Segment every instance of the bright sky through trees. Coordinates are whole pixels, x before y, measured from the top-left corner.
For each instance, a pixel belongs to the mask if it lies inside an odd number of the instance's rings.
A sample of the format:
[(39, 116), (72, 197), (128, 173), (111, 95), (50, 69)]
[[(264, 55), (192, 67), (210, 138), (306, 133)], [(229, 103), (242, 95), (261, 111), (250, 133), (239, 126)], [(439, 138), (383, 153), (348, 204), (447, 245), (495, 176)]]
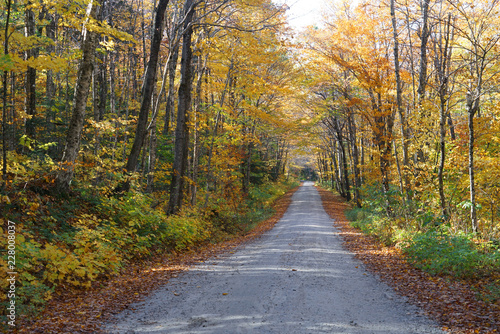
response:
[(275, 3), (285, 3), (290, 9), (287, 11), (289, 24), (296, 30), (301, 30), (307, 26), (319, 23), (321, 20), (321, 10), (325, 3), (325, 0), (276, 0)]

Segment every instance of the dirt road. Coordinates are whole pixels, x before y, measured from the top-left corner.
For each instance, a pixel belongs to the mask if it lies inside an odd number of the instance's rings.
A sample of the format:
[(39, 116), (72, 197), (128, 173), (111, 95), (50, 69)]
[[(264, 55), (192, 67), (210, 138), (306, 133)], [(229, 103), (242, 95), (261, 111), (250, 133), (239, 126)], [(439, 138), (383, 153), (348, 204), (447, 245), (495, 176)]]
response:
[(172, 280), (143, 303), (131, 306), (136, 310), (123, 312), (106, 328), (109, 333), (282, 333), (290, 334), (325, 333), (378, 333), (383, 334), (442, 333), (434, 323), (424, 317), (419, 309), (407, 303), (387, 286), (365, 271), (363, 265), (349, 253), (342, 249), (340, 237), (322, 207), (319, 195), (311, 182), (307, 182), (294, 194), (292, 204), (275, 228), (257, 240), (231, 253), (195, 267)]

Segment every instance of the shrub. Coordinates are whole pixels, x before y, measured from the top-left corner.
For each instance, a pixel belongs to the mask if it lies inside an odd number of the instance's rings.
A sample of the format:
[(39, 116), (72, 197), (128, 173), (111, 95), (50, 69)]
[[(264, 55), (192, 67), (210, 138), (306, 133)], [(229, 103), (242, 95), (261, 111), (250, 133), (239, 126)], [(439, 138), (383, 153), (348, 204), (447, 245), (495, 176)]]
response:
[(500, 263), (499, 251), (487, 246), (480, 249), (472, 240), (471, 236), (466, 234), (450, 235), (440, 230), (430, 230), (423, 233), (417, 234), (404, 248), (404, 252), (408, 255), (409, 261), (413, 263), (416, 267), (420, 268), (432, 274), (441, 274), (464, 278), (474, 277), (480, 275), (484, 275), (489, 273), (493, 270), (498, 270)]

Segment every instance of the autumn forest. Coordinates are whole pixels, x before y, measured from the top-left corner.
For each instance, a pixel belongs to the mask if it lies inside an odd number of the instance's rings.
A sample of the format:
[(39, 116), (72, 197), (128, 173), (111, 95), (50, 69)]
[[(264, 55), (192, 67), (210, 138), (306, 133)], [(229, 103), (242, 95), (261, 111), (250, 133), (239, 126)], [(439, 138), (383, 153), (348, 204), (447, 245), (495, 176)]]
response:
[[(347, 214), (355, 226), (388, 244), (400, 246), (418, 268), (463, 279), (488, 276), (488, 297), (491, 303), (500, 302), (500, 182), (500, 0), (441, 0), (325, 1), (324, 20), (299, 32), (287, 24), (287, 5), (268, 0), (78, 0), (4, 0), (0, 6), (1, 74), (1, 204), (2, 234), (7, 235), (15, 223), (18, 316), (33, 320), (47, 302), (62, 289), (84, 289), (118, 274), (126, 265), (166, 252), (182, 252), (244, 234), (273, 214), (272, 203), (306, 178), (341, 195), (352, 206)], [(7, 290), (8, 256), (0, 258), (2, 290)], [(7, 296), (1, 295), (1, 317), (6, 319)], [(0, 239), (1, 250), (8, 254), (8, 238)], [(446, 262), (431, 256), (449, 252)]]

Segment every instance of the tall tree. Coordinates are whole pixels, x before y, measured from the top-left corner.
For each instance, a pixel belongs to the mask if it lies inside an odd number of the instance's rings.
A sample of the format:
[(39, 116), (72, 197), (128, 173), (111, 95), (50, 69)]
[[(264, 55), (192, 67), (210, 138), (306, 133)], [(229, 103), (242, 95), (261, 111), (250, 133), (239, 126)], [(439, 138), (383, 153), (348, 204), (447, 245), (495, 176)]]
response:
[(430, 0), (420, 0), (421, 4), (422, 18), (422, 26), (420, 34), (421, 43), (420, 46), (420, 59), (419, 82), (418, 89), (417, 91), (419, 95), (419, 100), (422, 101), (424, 97), (427, 83), (427, 66), (428, 68), (427, 59), (427, 47), (428, 39), (430, 34), (429, 30), (428, 21), (429, 6)]
[(191, 107), (192, 93), (192, 41), (193, 27), (192, 23), (195, 11), (195, 4), (193, 0), (186, 0), (184, 6), (185, 19), (184, 22), (184, 30), (182, 38), (181, 75), (181, 79), (179, 89), (179, 95), (177, 117), (177, 121), (175, 133), (175, 138), (174, 159), (171, 184), (170, 189), (170, 196), (168, 206), (166, 210), (168, 214), (175, 214), (181, 209), (184, 195), (185, 174), (187, 170), (189, 142), (189, 112)]
[(138, 118), (133, 145), (127, 160), (126, 169), (129, 172), (135, 172), (138, 163), (141, 150), (144, 144), (147, 131), (148, 119), (151, 108), (153, 93), (157, 78), (156, 74), (160, 48), (163, 35), (165, 13), (169, 0), (159, 0), (156, 10), (154, 25), (153, 36), (151, 42), (149, 59), (144, 79), (141, 97), (141, 105)]
[(440, 155), (438, 169), (438, 189), (440, 201), (441, 212), (444, 219), (449, 219), (449, 212), (447, 207), (444, 186), (444, 178), (446, 154), (446, 124), (448, 113), (448, 104), (450, 96), (449, 82), (450, 80), (450, 66), (452, 51), (451, 45), (453, 41), (452, 15), (448, 12), (448, 17), (444, 20), (442, 30), (437, 37), (439, 39), (435, 42), (436, 56), (435, 64), (437, 80), (437, 92), (439, 99), (439, 110), (440, 114), (439, 123), (439, 147)]
[(465, 42), (460, 47), (467, 51), (463, 59), (466, 71), (465, 94), (465, 101), (468, 123), (468, 155), (470, 215), (472, 231), (477, 232), (478, 227), (475, 174), (474, 158), (475, 152), (475, 133), (474, 120), (481, 108), (481, 98), (488, 86), (496, 86), (498, 71), (494, 68), (500, 57), (495, 51), (500, 40), (500, 35), (496, 29), (500, 0), (486, 1), (476, 6), (475, 1), (469, 0), (462, 3), (448, 2), (457, 10), (464, 25), (457, 32)]
[[(35, 127), (36, 105), (36, 84), (37, 72), (35, 68), (28, 65), (25, 77), (25, 90), (26, 94), (25, 109), (26, 113), (29, 117), (26, 122), (26, 134), (33, 139), (36, 133)], [(35, 14), (31, 8), (32, 4), (31, 1), (28, 1), (25, 13), (25, 35), (27, 39), (36, 37), (36, 27)], [(38, 56), (38, 47), (30, 47), (25, 53), (25, 60), (29, 61)]]
[(396, 83), (396, 106), (398, 114), (399, 114), (402, 137), (403, 159), (403, 169), (401, 179), (402, 177), (401, 183), (405, 182), (402, 190), (400, 191), (405, 191), (409, 200), (409, 177), (406, 175), (409, 167), (408, 148), (408, 134), (406, 117), (403, 105), (402, 94), (403, 96), (399, 54), (399, 44), (397, 26), (397, 22), (395, 10), (395, 0), (390, 0), (390, 7), (391, 17), (393, 32), (393, 42), (394, 46), (393, 50), (394, 58), (394, 68)]
[(98, 34), (95, 30), (95, 25), (104, 0), (91, 0), (88, 5), (87, 10), (87, 15), (82, 32), (82, 41), (81, 45), (82, 57), (80, 61), (74, 95), (72, 117), (69, 126), (66, 139), (66, 143), (62, 158), (56, 178), (56, 190), (63, 194), (67, 194), (74, 174), (74, 167), (78, 154), (85, 115), (88, 95), (91, 83), (95, 57), (95, 52), (98, 41)]
[[(3, 76), (2, 99), (3, 103), (2, 110), (2, 177), (5, 182), (4, 185), (6, 184), (7, 174), (7, 114), (7, 93), (8, 75), (9, 71), (6, 67), (3, 71)], [(7, 13), (5, 25), (4, 36), (4, 43), (3, 47), (4, 57), (7, 57), (9, 54), (9, 40), (10, 18), (11, 13), (12, 1), (8, 0), (6, 4), (7, 6)]]

